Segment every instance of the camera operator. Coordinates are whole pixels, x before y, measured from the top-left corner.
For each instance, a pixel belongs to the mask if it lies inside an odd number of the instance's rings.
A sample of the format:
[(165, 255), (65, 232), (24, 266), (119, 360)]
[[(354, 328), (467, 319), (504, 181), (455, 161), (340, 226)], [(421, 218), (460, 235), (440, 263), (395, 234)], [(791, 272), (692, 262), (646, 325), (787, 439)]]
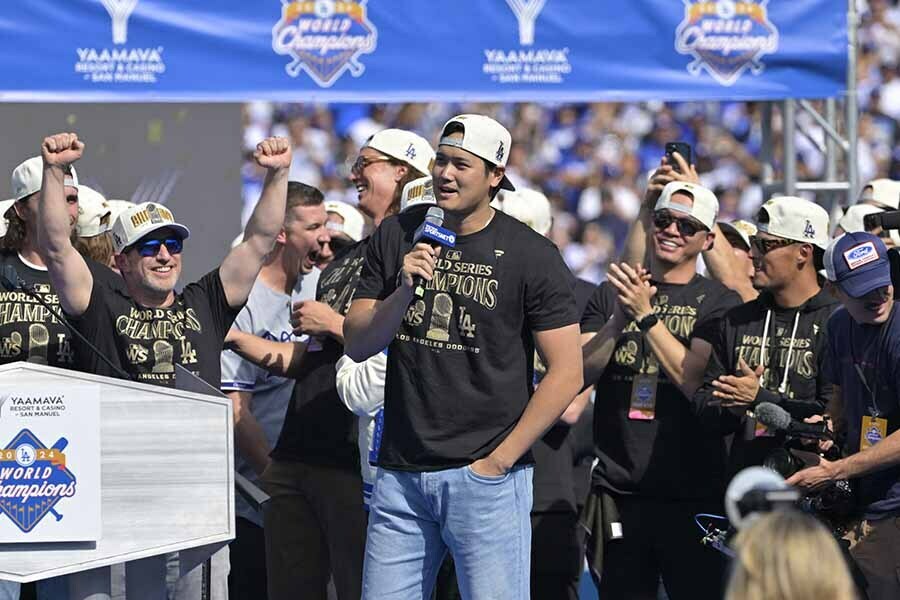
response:
[(900, 501), (900, 433), (895, 432), (900, 424), (900, 397), (896, 375), (900, 365), (900, 320), (894, 303), (887, 250), (881, 239), (869, 233), (847, 233), (831, 242), (824, 257), (826, 273), (844, 307), (836, 311), (829, 320), (828, 355), (825, 375), (834, 385), (828, 412), (834, 420), (839, 437), (845, 437), (846, 457), (836, 461), (821, 460), (818, 465), (800, 471), (787, 480), (789, 484), (813, 490), (842, 479), (851, 479), (855, 485), (859, 521), (851, 527), (846, 537), (850, 544), (850, 552), (866, 578), (868, 599), (876, 600), (900, 597)]

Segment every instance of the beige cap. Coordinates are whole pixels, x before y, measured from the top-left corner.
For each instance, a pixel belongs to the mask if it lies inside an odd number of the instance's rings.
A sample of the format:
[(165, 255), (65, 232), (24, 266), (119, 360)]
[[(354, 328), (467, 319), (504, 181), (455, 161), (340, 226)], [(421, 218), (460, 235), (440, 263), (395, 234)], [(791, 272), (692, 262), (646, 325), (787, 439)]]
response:
[[(717, 199), (712, 191), (698, 184), (681, 181), (672, 181), (664, 187), (654, 209), (659, 210), (666, 209), (687, 214), (701, 223), (711, 232), (714, 228), (719, 208)], [(672, 201), (672, 196), (677, 193), (685, 193), (693, 199), (691, 207)]]
[(827, 212), (819, 205), (803, 198), (791, 196), (779, 196), (769, 200), (762, 205), (759, 211), (760, 216), (764, 211), (768, 218), (768, 222), (762, 224), (758, 215), (757, 222), (758, 231), (786, 239), (813, 244), (823, 250), (827, 248), (829, 241), (829, 217)]
[(6, 217), (7, 210), (10, 210), (17, 200), (14, 199), (9, 199), (0, 201), (0, 237), (5, 236), (6, 232), (8, 228), (8, 221)]
[[(11, 181), (12, 195), (14, 200), (20, 200), (34, 193), (40, 191), (42, 183), (43, 167), (43, 159), (39, 155), (28, 159), (17, 166), (12, 172)], [(78, 185), (78, 181), (77, 174), (73, 166), (69, 165), (64, 185), (74, 187)]]
[(343, 233), (355, 242), (362, 240), (364, 235), (365, 220), (361, 212), (351, 205), (340, 201), (325, 201), (325, 206), (326, 212), (332, 212), (337, 214), (343, 218), (344, 222), (341, 224), (330, 222), (325, 226), (332, 232), (337, 233)]
[(886, 208), (897, 210), (900, 206), (900, 182), (885, 178), (873, 180), (867, 183), (860, 198), (860, 202), (868, 202)]
[(434, 195), (432, 178), (429, 175), (409, 182), (404, 187), (401, 193), (400, 211), (403, 212), (409, 209), (417, 206), (430, 205), (436, 205), (436, 201)]
[[(94, 237), (108, 231), (111, 226), (111, 208), (103, 195), (87, 186), (79, 184), (78, 188), (79, 192), (78, 215), (76, 230), (78, 236), (84, 238)], [(105, 224), (102, 222), (105, 217), (110, 217)]]
[(740, 238), (745, 246), (745, 250), (750, 250), (750, 238), (756, 235), (757, 231), (756, 225), (749, 221), (743, 220), (736, 220), (729, 222), (718, 222), (719, 227), (723, 230), (723, 233), (732, 233)]
[(536, 190), (520, 188), (514, 191), (504, 190), (499, 191), (491, 204), (495, 208), (511, 216), (527, 225), (540, 234), (544, 236), (548, 235), (552, 224), (552, 216), (550, 202), (544, 194)]
[(371, 148), (400, 161), (408, 164), (424, 175), (430, 174), (435, 156), (434, 150), (424, 138), (412, 132), (400, 129), (391, 128), (377, 132), (368, 139), (362, 146)]

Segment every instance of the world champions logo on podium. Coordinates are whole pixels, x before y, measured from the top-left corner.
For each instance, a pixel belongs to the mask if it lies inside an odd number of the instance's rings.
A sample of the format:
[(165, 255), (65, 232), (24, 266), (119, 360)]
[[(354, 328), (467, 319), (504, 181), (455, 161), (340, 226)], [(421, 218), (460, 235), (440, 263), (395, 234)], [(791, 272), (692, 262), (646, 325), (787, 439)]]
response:
[(296, 77), (302, 72), (306, 72), (320, 87), (330, 87), (348, 70), (353, 77), (360, 77), (366, 68), (359, 60), (360, 55), (372, 53), (377, 47), (377, 30), (368, 18), (366, 0), (345, 1), (333, 0), (308, 0), (302, 1), (282, 0), (281, 18), (272, 29), (272, 48), (278, 54), (294, 58), (285, 68), (289, 76)]
[(675, 48), (678, 53), (695, 57), (686, 67), (691, 75), (699, 76), (704, 69), (722, 86), (732, 86), (748, 68), (753, 75), (760, 75), (766, 69), (761, 57), (777, 51), (779, 43), (779, 31), (768, 17), (767, 0), (683, 0), (685, 7), (685, 16), (675, 32)]
[(30, 429), (23, 429), (0, 452), (0, 509), (22, 532), (29, 533), (49, 513), (58, 521), (64, 517), (54, 508), (62, 498), (75, 496), (76, 491), (76, 478), (66, 465), (66, 457), (63, 451), (69, 442), (63, 437), (50, 446), (45, 445)]

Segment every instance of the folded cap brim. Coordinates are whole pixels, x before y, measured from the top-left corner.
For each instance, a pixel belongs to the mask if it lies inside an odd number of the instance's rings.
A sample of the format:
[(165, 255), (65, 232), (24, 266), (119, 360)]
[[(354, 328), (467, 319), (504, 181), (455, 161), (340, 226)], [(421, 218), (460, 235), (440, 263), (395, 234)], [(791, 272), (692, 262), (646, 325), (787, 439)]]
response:
[(499, 185), (500, 188), (506, 190), (515, 191), (515, 187), (505, 174)]

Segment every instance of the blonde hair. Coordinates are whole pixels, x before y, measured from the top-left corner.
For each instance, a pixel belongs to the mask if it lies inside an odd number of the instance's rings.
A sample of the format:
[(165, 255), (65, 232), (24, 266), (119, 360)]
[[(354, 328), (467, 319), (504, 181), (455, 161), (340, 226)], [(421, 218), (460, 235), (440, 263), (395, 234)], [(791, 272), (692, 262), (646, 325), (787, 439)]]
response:
[(757, 519), (739, 533), (735, 541), (736, 554), (724, 600), (852, 600), (858, 597), (844, 558), (835, 539), (821, 523), (811, 516), (795, 510), (776, 510)]

